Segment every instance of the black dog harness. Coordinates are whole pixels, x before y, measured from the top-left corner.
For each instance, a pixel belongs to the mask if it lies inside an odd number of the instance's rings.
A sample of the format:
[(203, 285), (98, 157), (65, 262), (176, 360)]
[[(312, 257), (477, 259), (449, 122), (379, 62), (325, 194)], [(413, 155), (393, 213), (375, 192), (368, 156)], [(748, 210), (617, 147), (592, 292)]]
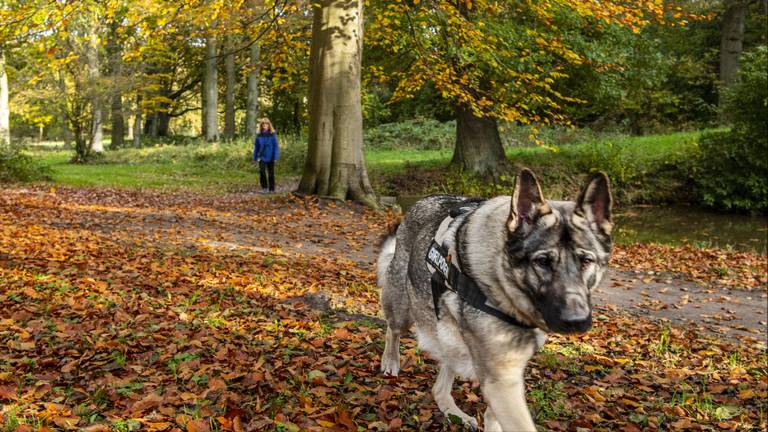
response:
[[(515, 318), (487, 304), (487, 297), (473, 279), (460, 271), (458, 267), (451, 262), (451, 258), (444, 247), (433, 240), (427, 252), (426, 259), (427, 263), (437, 270), (431, 276), (431, 287), (436, 317), (439, 319), (439, 299), (448, 290), (455, 292), (462, 301), (474, 308), (493, 316), (514, 326), (531, 329), (536, 327), (521, 322)], [(453, 210), (450, 217), (456, 217)]]

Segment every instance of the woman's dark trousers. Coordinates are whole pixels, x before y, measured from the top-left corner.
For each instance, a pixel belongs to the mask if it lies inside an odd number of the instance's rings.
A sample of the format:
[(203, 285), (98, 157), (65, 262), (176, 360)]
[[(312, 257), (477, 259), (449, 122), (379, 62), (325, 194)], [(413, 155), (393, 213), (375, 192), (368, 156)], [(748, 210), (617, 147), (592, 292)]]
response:
[(260, 161), (259, 164), (260, 184), (263, 189), (267, 189), (268, 188), (270, 192), (274, 192), (275, 190), (274, 161), (270, 162)]

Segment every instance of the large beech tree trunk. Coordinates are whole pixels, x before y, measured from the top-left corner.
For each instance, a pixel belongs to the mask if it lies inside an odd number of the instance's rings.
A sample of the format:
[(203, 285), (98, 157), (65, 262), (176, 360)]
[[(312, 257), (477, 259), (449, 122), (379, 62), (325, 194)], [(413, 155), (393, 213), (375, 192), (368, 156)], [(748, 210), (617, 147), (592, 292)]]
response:
[(259, 102), (259, 90), (258, 85), (261, 68), (260, 57), (260, 44), (254, 43), (250, 48), (250, 60), (249, 71), (247, 79), (247, 95), (246, 118), (245, 123), (247, 136), (253, 138), (257, 133), (257, 129)]
[(455, 148), (451, 164), (464, 171), (483, 176), (496, 176), (506, 162), (506, 159), (496, 120), (488, 117), (477, 117), (469, 107), (461, 106), (456, 109), (457, 127)]
[(5, 64), (6, 64), (5, 53), (1, 48), (0, 50), (0, 145), (8, 145), (10, 142), (10, 130), (9, 115), (10, 111), (8, 81)]
[(314, 15), (310, 55), (309, 128), (309, 149), (303, 175), (298, 189), (299, 193), (333, 197), (339, 199), (351, 199), (373, 207), (378, 206), (368, 178), (363, 156), (361, 89), (360, 82), (363, 33), (363, 0), (322, 0), (314, 9)]
[(103, 153), (103, 119), (102, 92), (99, 83), (101, 76), (99, 65), (99, 57), (98, 53), (99, 45), (97, 30), (98, 26), (95, 15), (91, 23), (86, 55), (87, 57), (92, 103), (92, 118), (90, 140), (90, 151), (93, 153)]
[(233, 139), (236, 133), (235, 118), (235, 92), (236, 76), (235, 57), (233, 51), (232, 37), (228, 37), (226, 47), (227, 54), (225, 60), (226, 83), (225, 90), (225, 110), (224, 129), (223, 136), (227, 139)]
[(720, 57), (720, 80), (724, 89), (727, 89), (736, 79), (739, 66), (739, 59), (743, 50), (744, 26), (749, 2), (744, 0), (726, 0), (722, 21), (722, 27)]
[(217, 42), (215, 37), (211, 36), (206, 39), (206, 55), (203, 82), (204, 121), (204, 135), (206, 140), (210, 142), (219, 140), (217, 103), (218, 99), (217, 80)]

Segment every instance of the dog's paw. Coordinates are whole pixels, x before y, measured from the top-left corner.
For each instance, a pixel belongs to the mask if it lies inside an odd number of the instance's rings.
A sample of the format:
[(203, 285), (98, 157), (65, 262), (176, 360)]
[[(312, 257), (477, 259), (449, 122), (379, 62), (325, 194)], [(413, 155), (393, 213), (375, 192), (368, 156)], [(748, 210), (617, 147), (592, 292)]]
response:
[(495, 416), (489, 407), (485, 410), (484, 419), (484, 428), (485, 432), (504, 432), (501, 427), (500, 423), (496, 420)]
[(458, 413), (460, 414), (455, 414), (451, 413), (447, 414), (448, 419), (450, 423), (457, 424), (461, 424), (467, 430), (475, 432), (479, 430), (478, 422), (475, 418), (470, 416), (463, 412)]
[(475, 418), (471, 418), (469, 422), (465, 423), (465, 427), (469, 430), (473, 432), (477, 432), (479, 429), (478, 423), (476, 419)]
[(398, 376), (399, 372), (399, 361), (393, 361), (386, 358), (382, 358), (381, 367), (381, 372), (386, 375), (394, 376)]

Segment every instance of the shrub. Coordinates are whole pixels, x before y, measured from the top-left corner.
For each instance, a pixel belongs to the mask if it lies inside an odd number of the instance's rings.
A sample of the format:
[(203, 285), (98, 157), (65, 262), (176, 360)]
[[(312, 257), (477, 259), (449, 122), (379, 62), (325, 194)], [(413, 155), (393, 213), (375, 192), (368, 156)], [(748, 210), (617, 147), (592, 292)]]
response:
[(50, 169), (42, 165), (31, 157), (23, 153), (21, 146), (15, 145), (0, 145), (0, 182), (23, 182), (50, 179)]
[(768, 138), (764, 135), (760, 136), (742, 128), (735, 128), (728, 132), (718, 132), (705, 135), (700, 142), (701, 153), (693, 166), (694, 176), (702, 203), (708, 206), (729, 209), (765, 212), (768, 208), (768, 162), (766, 158), (768, 151)]
[(733, 125), (730, 131), (707, 134), (700, 140), (700, 156), (694, 161), (692, 169), (702, 203), (709, 206), (728, 209), (763, 211), (768, 210), (768, 123), (768, 48), (762, 46), (743, 56), (739, 79), (725, 94), (723, 108), (732, 120)]
[(400, 149), (404, 148), (423, 149), (441, 149), (454, 148), (456, 129), (455, 121), (447, 122), (440, 122), (436, 120), (426, 119), (428, 120), (412, 120), (401, 122), (384, 124), (374, 128), (366, 130), (364, 134), (364, 141), (366, 148), (381, 149)]
[(626, 145), (619, 142), (608, 141), (604, 143), (594, 143), (588, 144), (582, 153), (576, 155), (576, 163), (580, 172), (591, 172), (602, 171), (606, 173), (614, 184), (622, 187), (627, 185), (638, 176), (640, 168), (636, 162), (630, 156), (626, 149)]

